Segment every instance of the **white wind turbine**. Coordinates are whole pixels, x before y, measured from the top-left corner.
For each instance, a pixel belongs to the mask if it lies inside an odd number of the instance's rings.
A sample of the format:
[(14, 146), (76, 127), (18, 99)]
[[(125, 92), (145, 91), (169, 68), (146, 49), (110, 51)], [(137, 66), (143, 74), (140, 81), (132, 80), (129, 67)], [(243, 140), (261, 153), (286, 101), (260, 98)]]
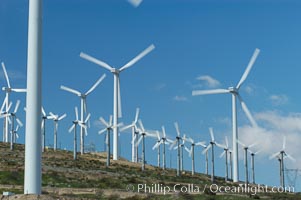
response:
[[(221, 157), (225, 156), (225, 181), (227, 182), (229, 178), (228, 173), (229, 169), (228, 171), (228, 153), (230, 153), (229, 151), (229, 147), (228, 138), (226, 135), (225, 139), (225, 143), (226, 144), (222, 145), (222, 147), (224, 151), (220, 154), (220, 158), (223, 158)], [(230, 165), (231, 163), (232, 157), (230, 160)]]
[(67, 115), (66, 113), (61, 116), (53, 114), (52, 112), (49, 112), (50, 116), (51, 115), (54, 122), (54, 148), (53, 148), (55, 152), (57, 148), (57, 139), (58, 125), (58, 121), (59, 121), (65, 118)]
[(221, 145), (215, 141), (213, 130), (214, 129), (210, 127), (209, 130), (211, 138), (210, 145), (209, 145), (204, 149), (202, 153), (205, 154), (211, 147), (211, 160), (212, 166), (211, 164), (212, 169), (211, 176), (211, 182), (214, 182), (215, 171), (214, 162), (214, 145), (218, 145), (217, 146), (222, 148), (222, 145)]
[(204, 141), (195, 143), (193, 139), (190, 137), (185, 139), (186, 141), (191, 143), (191, 147), (189, 150), (185, 145), (185, 150), (189, 153), (189, 157), (193, 158), (192, 159), (192, 175), (194, 175), (195, 171), (195, 166), (194, 151), (194, 147), (197, 146), (201, 146), (206, 147), (205, 143)]
[[(77, 90), (61, 85), (60, 88), (61, 89), (74, 94), (80, 97), (81, 107), (80, 120), (83, 121), (84, 121), (84, 118), (87, 111), (87, 107), (86, 100), (87, 96), (94, 90), (95, 90), (97, 86), (101, 83), (106, 76), (106, 74), (103, 74), (92, 86), (87, 92), (83, 93), (82, 93)], [(85, 128), (81, 127), (80, 132), (80, 148), (81, 154), (84, 154), (84, 129)]]
[(227, 89), (202, 90), (191, 91), (193, 96), (199, 95), (214, 94), (219, 94), (230, 93), (232, 96), (232, 122), (233, 134), (232, 132), (233, 140), (233, 182), (238, 182), (239, 178), (238, 169), (238, 149), (237, 138), (238, 140), (237, 121), (236, 102), (237, 98), (238, 98), (241, 104), (243, 110), (250, 121), (252, 125), (252, 126), (257, 127), (257, 124), (239, 93), (239, 90), (242, 85), (246, 79), (260, 51), (259, 49), (255, 49), (255, 50), (244, 73), (241, 78), (236, 87), (230, 87)]
[[(106, 127), (104, 129), (99, 131), (98, 133), (101, 134), (105, 132), (107, 132), (106, 136), (107, 154), (107, 160), (106, 165), (109, 166), (110, 166), (110, 153), (111, 155), (110, 150), (110, 133), (113, 129), (114, 127), (112, 122), (113, 118), (113, 117), (111, 114), (110, 117), (109, 122), (105, 121), (103, 117), (101, 117), (99, 118), (100, 122)], [(116, 125), (119, 127), (124, 125), (122, 124), (124, 123), (120, 123)]]
[(141, 136), (140, 137), (135, 145), (138, 146), (142, 140), (142, 163), (141, 161), (142, 165), (142, 171), (146, 170), (145, 169), (145, 138), (146, 136), (150, 136), (156, 138), (156, 136), (146, 131), (141, 120), (139, 118), (138, 122), (140, 127), (140, 131), (139, 132)]
[(46, 120), (48, 119), (52, 119), (54, 118), (50, 115), (47, 115), (43, 107), (42, 108), (42, 126), (41, 124), (42, 130), (42, 152), (46, 151), (45, 150), (46, 138)]
[(16, 143), (16, 139), (18, 139), (19, 138), (18, 131), (20, 127), (19, 124), (15, 127), (17, 128), (13, 131), (15, 141), (14, 139), (14, 143)]
[(161, 154), (160, 150), (161, 150), (160, 146), (163, 142), (162, 138), (160, 136), (160, 132), (158, 131), (156, 131), (157, 139), (158, 139), (155, 144), (152, 148), (152, 150), (153, 150), (157, 149), (158, 150), (157, 159), (157, 165), (160, 169), (161, 164), (160, 163), (161, 156), (159, 155)]
[[(174, 148), (177, 149), (177, 176), (180, 176), (181, 160), (181, 155), (180, 140), (182, 139), (180, 135), (180, 133), (179, 126), (177, 122), (174, 123), (174, 124), (177, 134), (176, 138), (172, 143), (170, 147), (171, 150), (176, 144), (178, 145)], [(185, 134), (184, 137), (182, 138), (185, 138)]]
[(134, 121), (129, 125), (128, 125), (124, 127), (120, 128), (120, 132), (122, 132), (130, 128), (132, 128), (132, 143), (131, 141), (132, 147), (132, 162), (136, 162), (137, 164), (138, 160), (138, 145), (136, 148), (135, 143), (137, 143), (139, 131), (138, 130), (137, 125), (140, 109), (138, 108), (136, 108), (136, 113)]
[(256, 145), (258, 143), (254, 143), (250, 145), (246, 145), (242, 142), (239, 140), (237, 140), (239, 144), (243, 147), (244, 151), (244, 158), (245, 174), (245, 184), (247, 185), (249, 182), (248, 175), (249, 177), (248, 168), (248, 156), (247, 158), (248, 153), (248, 149)]
[(15, 126), (14, 128), (15, 120), (18, 124), (18, 125), (22, 127), (23, 125), (23, 124), (17, 116), (16, 114), (18, 110), (20, 104), (20, 100), (17, 100), (14, 111), (7, 114), (11, 117), (11, 119), (7, 118), (8, 120), (11, 124), (11, 134), (10, 149), (12, 150), (14, 149), (15, 133), (14, 135)]
[(254, 152), (249, 149), (247, 150), (250, 152), (251, 156), (251, 163), (252, 177), (252, 184), (255, 184), (255, 155), (257, 155), (261, 150), (258, 151), (254, 153)]
[[(2, 87), (2, 89), (5, 93), (6, 97), (5, 98), (6, 105), (4, 106), (6, 107), (5, 112), (8, 113), (9, 100), (9, 96), (11, 92), (26, 92), (26, 89), (13, 88), (11, 87), (9, 78), (7, 72), (4, 62), (1, 63), (5, 78), (7, 83), (7, 87)], [(4, 136), (3, 140), (4, 142), (8, 142), (9, 138), (8, 133), (9, 135), (8, 124), (8, 117), (5, 117), (4, 120)]]
[(6, 100), (5, 98), (1, 107), (0, 114), (0, 118), (4, 118), (3, 133), (3, 142), (5, 142), (5, 123), (7, 115), (7, 114), (9, 111), (11, 107), (12, 103), (11, 101), (7, 109), (5, 110), (7, 111), (3, 111), (4, 107), (5, 105), (6, 107)]
[(81, 57), (102, 67), (108, 70), (113, 74), (114, 78), (114, 82), (113, 103), (113, 127), (114, 125), (113, 132), (113, 160), (118, 160), (118, 128), (117, 126), (118, 122), (118, 118), (122, 117), (121, 108), (120, 83), (119, 78), (119, 76), (121, 72), (128, 68), (132, 66), (143, 57), (153, 50), (155, 47), (153, 44), (151, 45), (122, 67), (118, 69), (111, 66), (106, 63), (91, 56), (82, 52), (80, 53), (80, 57)]
[(154, 150), (154, 149), (158, 148), (158, 167), (160, 167), (160, 145), (163, 144), (163, 145), (162, 149), (163, 147), (162, 159), (163, 163), (162, 164), (162, 169), (165, 170), (166, 168), (166, 150), (165, 145), (168, 144), (175, 142), (171, 140), (166, 137), (165, 127), (163, 125), (162, 128), (162, 135), (163, 133), (162, 137), (160, 137), (160, 133), (161, 132), (157, 131), (157, 137), (158, 139), (156, 143), (153, 147), (152, 149)]
[(280, 151), (275, 153), (270, 156), (270, 159), (277, 158), (280, 162), (280, 183), (281, 187), (285, 188), (284, 171), (284, 158), (286, 157), (290, 159), (295, 162), (295, 158), (294, 158), (286, 152), (285, 147), (286, 149), (286, 138), (287, 137), (283, 136), (283, 145), (281, 150)]
[(75, 113), (76, 119), (72, 121), (73, 125), (70, 127), (68, 131), (69, 133), (74, 130), (74, 142), (73, 159), (76, 160), (77, 158), (77, 127), (78, 125), (84, 129), (86, 130), (87, 128), (85, 124), (86, 121), (88, 121), (90, 117), (90, 114), (88, 114), (85, 122), (83, 122), (79, 120), (78, 115), (78, 109), (79, 108), (75, 107)]

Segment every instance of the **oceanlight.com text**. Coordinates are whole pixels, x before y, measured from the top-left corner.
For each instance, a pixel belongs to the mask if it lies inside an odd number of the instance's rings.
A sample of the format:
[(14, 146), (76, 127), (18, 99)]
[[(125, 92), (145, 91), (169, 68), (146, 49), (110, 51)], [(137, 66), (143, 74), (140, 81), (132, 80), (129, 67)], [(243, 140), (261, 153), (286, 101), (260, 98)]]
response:
[(236, 186), (226, 186), (215, 184), (205, 185), (201, 187), (195, 184), (176, 184), (172, 185), (154, 184), (138, 184), (134, 185), (130, 184), (126, 186), (127, 191), (134, 192), (152, 194), (164, 194), (162, 195), (173, 193), (184, 193), (195, 194), (199, 193), (199, 194), (203, 193), (207, 191), (214, 193), (242, 194), (243, 193), (248, 194), (255, 195), (259, 193), (294, 193), (295, 190), (294, 187), (284, 187), (274, 186), (270, 187), (261, 185), (252, 185), (240, 184)]

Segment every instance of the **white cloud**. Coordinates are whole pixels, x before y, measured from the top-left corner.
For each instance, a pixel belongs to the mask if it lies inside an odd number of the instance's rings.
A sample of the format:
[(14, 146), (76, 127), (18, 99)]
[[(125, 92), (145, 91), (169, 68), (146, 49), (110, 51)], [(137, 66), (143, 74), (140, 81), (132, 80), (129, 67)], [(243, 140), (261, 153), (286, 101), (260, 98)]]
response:
[(301, 165), (301, 155), (299, 151), (299, 147), (301, 142), (301, 113), (291, 113), (287, 115), (282, 115), (278, 112), (274, 111), (268, 111), (255, 114), (255, 118), (261, 126), (256, 128), (249, 126), (245, 126), (239, 127), (239, 137), (245, 144), (249, 145), (253, 143), (259, 143), (252, 149), (256, 151), (261, 150), (260, 155), (266, 159), (274, 153), (278, 152), (282, 150), (283, 142), (283, 136), (286, 136), (286, 152), (296, 158), (296, 162), (293, 162), (286, 158), (285, 164), (291, 167), (296, 168)]
[(200, 85), (202, 86), (205, 86), (211, 88), (215, 88), (221, 85), (219, 81), (208, 75), (202, 75), (204, 76), (200, 76), (195, 79), (202, 81), (200, 82), (204, 83)]
[(177, 95), (172, 99), (176, 101), (184, 102), (188, 101), (188, 98), (184, 96), (181, 96)]
[(278, 106), (283, 105), (288, 103), (288, 97), (286, 95), (280, 94), (282, 95), (271, 95), (269, 98), (269, 99), (272, 103), (274, 106)]
[(156, 91), (160, 91), (164, 89), (164, 87), (165, 89), (167, 85), (164, 83), (160, 83), (156, 85), (155, 84), (154, 90)]

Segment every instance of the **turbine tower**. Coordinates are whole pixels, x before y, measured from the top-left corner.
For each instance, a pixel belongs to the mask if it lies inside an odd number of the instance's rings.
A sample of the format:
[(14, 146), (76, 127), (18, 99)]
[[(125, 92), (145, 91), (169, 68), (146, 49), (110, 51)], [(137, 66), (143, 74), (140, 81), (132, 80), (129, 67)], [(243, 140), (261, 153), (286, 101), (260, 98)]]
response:
[[(177, 176), (180, 176), (181, 160), (180, 140), (182, 139), (180, 135), (179, 126), (177, 122), (174, 123), (174, 124), (177, 134), (176, 138), (172, 143), (169, 149), (172, 149), (176, 144), (178, 145), (174, 148), (178, 150), (177, 153)], [(185, 134), (184, 137), (185, 139)]]
[(120, 73), (126, 69), (132, 66), (143, 57), (153, 50), (156, 47), (152, 44), (138, 55), (126, 64), (120, 68), (119, 69), (111, 67), (111, 66), (106, 63), (91, 56), (82, 52), (80, 53), (80, 57), (81, 57), (102, 67), (108, 70), (113, 74), (114, 78), (114, 82), (113, 103), (113, 127), (114, 125), (113, 132), (113, 160), (118, 160), (118, 128), (117, 126), (118, 122), (118, 118), (122, 117), (121, 108), (120, 84), (119, 77)]
[(232, 126), (233, 130), (232, 134), (233, 140), (233, 182), (238, 182), (239, 178), (238, 165), (238, 145), (237, 141), (238, 137), (237, 124), (237, 119), (236, 102), (237, 98), (238, 98), (241, 104), (243, 110), (250, 121), (252, 125), (252, 126), (257, 127), (257, 124), (251, 114), (245, 103), (239, 93), (239, 90), (242, 85), (246, 79), (260, 51), (259, 49), (255, 49), (255, 50), (244, 73), (241, 78), (236, 87), (229, 87), (228, 89), (224, 89), (204, 90), (200, 90), (192, 91), (192, 95), (194, 96), (198, 95), (215, 94), (222, 94), (227, 93), (232, 95)]
[[(106, 74), (103, 74), (94, 84), (87, 92), (83, 93), (80, 92), (74, 89), (72, 89), (68, 87), (61, 85), (60, 88), (61, 89), (74, 94), (80, 97), (81, 102), (81, 106), (80, 121), (84, 121), (84, 118), (87, 111), (86, 99), (89, 94), (101, 83), (106, 76)], [(81, 154), (84, 154), (84, 129), (85, 128), (81, 127), (80, 132), (80, 148)]]

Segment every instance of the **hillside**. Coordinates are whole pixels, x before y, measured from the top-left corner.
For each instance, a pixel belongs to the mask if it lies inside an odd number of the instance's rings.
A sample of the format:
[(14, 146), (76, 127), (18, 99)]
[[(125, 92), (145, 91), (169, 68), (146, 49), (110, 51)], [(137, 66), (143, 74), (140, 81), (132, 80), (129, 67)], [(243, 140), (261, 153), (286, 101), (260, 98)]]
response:
[[(15, 195), (13, 199), (107, 199), (205, 199), (243, 199), (257, 198), (264, 199), (301, 199), (301, 195), (284, 193), (272, 194), (268, 193), (253, 195), (244, 192), (240, 193), (212, 193), (209, 188), (210, 184), (210, 177), (203, 174), (196, 174), (192, 176), (187, 171), (180, 177), (176, 177), (176, 170), (163, 170), (153, 166), (146, 165), (146, 171), (141, 171), (140, 165), (136, 163), (132, 163), (122, 159), (118, 161), (112, 161), (109, 168), (105, 167), (106, 153), (89, 153), (82, 156), (78, 155), (78, 160), (74, 161), (72, 151), (59, 150), (55, 152), (51, 149), (47, 150), (43, 155), (42, 171), (43, 175), (42, 185), (43, 187), (41, 196), (27, 195), (21, 195), (23, 193), (24, 169), (24, 145), (17, 144), (14, 151), (9, 151), (9, 145), (1, 142), (0, 147), (0, 192), (7, 191), (13, 192), (20, 195)], [(238, 187), (239, 184), (225, 183), (222, 177), (217, 177), (215, 185), (221, 186)], [(148, 192), (140, 191), (138, 194), (138, 183), (140, 187), (148, 186)], [(164, 195), (164, 189), (170, 188), (172, 191)], [(12, 199), (0, 195), (1, 199)], [(176, 191), (172, 190), (176, 184)], [(183, 192), (179, 192), (182, 188)], [(205, 186), (207, 187), (204, 191)]]

